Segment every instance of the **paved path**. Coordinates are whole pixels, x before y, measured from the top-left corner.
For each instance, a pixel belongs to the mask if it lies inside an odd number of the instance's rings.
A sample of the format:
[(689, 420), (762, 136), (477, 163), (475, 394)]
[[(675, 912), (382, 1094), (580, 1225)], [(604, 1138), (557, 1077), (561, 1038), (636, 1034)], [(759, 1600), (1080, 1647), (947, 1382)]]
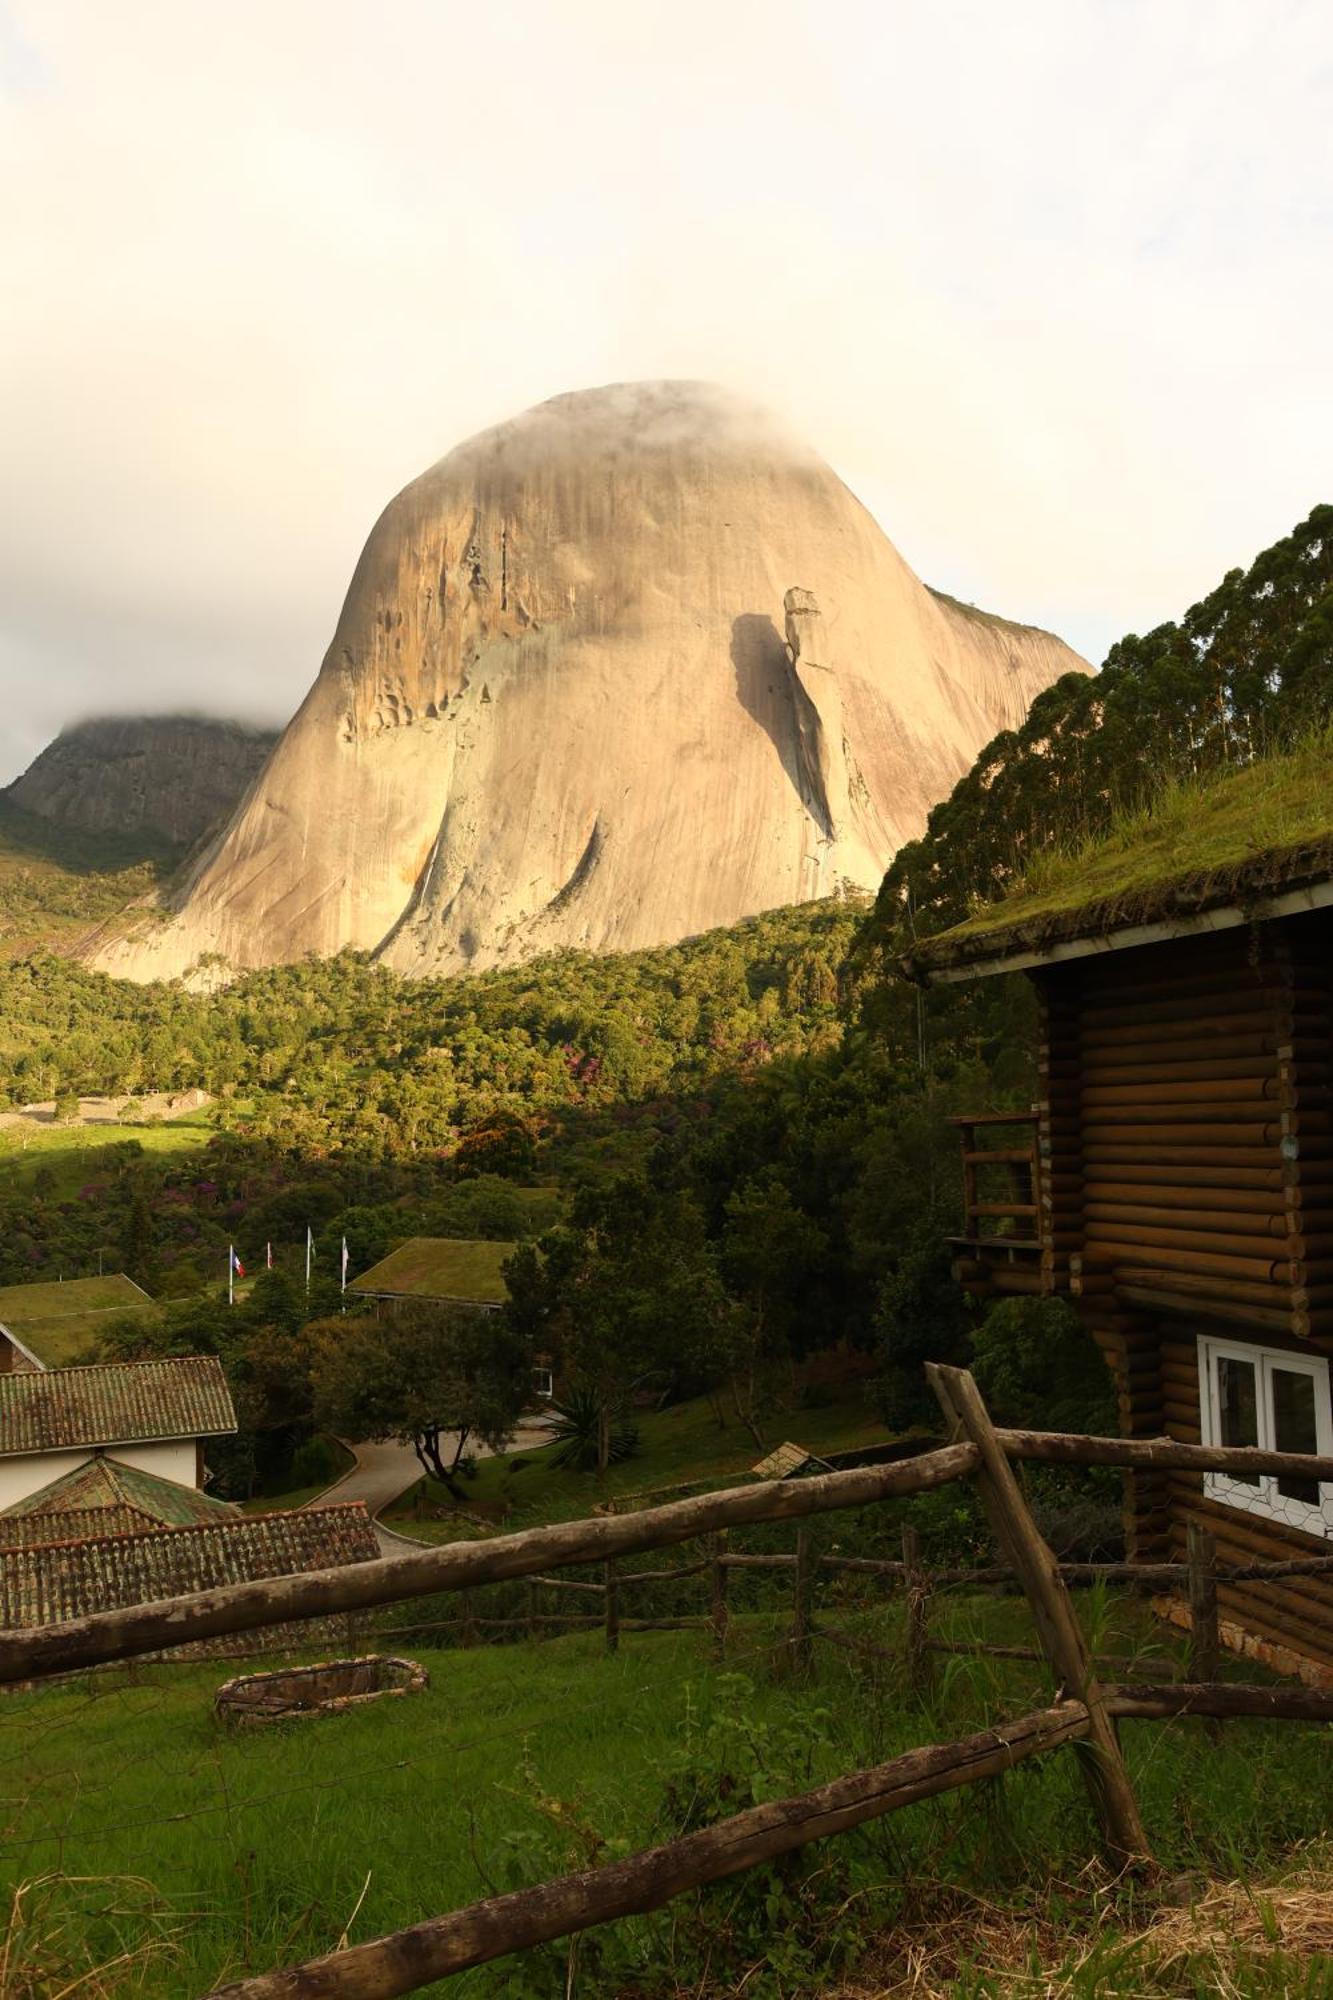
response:
[[(332, 1501), (363, 1501), (374, 1525), (384, 1555), (402, 1554), (405, 1548), (419, 1549), (423, 1544), (380, 1524), (378, 1514), (423, 1476), (421, 1465), (412, 1446), (393, 1441), (349, 1445), (357, 1464), (337, 1482), (305, 1505), (315, 1506)], [(539, 1442), (546, 1425), (541, 1417), (522, 1421), (512, 1443), (532, 1445)], [(441, 1441), (441, 1456), (446, 1459), (453, 1445), (447, 1437)], [(478, 1444), (474, 1455), (484, 1457), (493, 1455), (486, 1446)]]

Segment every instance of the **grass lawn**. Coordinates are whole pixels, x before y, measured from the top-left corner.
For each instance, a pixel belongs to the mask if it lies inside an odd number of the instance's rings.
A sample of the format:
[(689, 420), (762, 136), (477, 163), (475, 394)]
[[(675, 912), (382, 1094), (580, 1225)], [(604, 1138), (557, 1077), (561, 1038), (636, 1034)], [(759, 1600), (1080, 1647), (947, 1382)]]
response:
[[(467, 1484), (466, 1513), (513, 1528), (584, 1515), (609, 1498), (645, 1495), (686, 1481), (709, 1485), (745, 1474), (762, 1456), (749, 1433), (733, 1420), (722, 1426), (706, 1397), (637, 1416), (642, 1448), (637, 1456), (609, 1470), (605, 1478), (554, 1467), (555, 1447), (516, 1451), (478, 1461), (477, 1476)], [(891, 1436), (875, 1410), (872, 1387), (862, 1385), (823, 1408), (793, 1411), (773, 1418), (765, 1430), (768, 1448), (791, 1438), (817, 1455), (887, 1443)], [(457, 1514), (449, 1495), (436, 1481), (422, 1480), (384, 1517), (426, 1540), (451, 1539), (458, 1531), (457, 1521), (413, 1518), (419, 1504)]]
[[(144, 1666), (0, 1697), (0, 1866), (9, 1916), (5, 1992), (21, 2000), (62, 1992), (166, 1996), (200, 1993), (219, 1979), (368, 1938), (484, 1895), (629, 1851), (714, 1816), (1039, 1705), (1049, 1695), (1035, 1666), (947, 1659), (933, 1705), (924, 1710), (905, 1693), (896, 1663), (877, 1665), (870, 1679), (832, 1646), (820, 1646), (809, 1685), (775, 1672), (781, 1624), (754, 1615), (737, 1621), (725, 1670), (710, 1665), (701, 1634), (628, 1634), (613, 1658), (590, 1636), (445, 1654), (413, 1650), (432, 1673), (427, 1695), (255, 1731), (228, 1733), (212, 1719), (211, 1692), (233, 1665)], [(978, 1790), (962, 1791), (810, 1849), (804, 1858), (597, 1934), (580, 1948), (575, 1991), (584, 1996), (738, 1993), (763, 2000), (824, 1990), (885, 1925), (914, 1922), (944, 1895), (981, 1899), (990, 1915), (1049, 1905), (1056, 1881), (1067, 1926), (1137, 1926), (1149, 1891), (1108, 1882), (1091, 1863), (1090, 1821), (1074, 1756), (1065, 1750)], [(1327, 1732), (1292, 1723), (1229, 1723), (1216, 1743), (1201, 1723), (1127, 1723), (1124, 1738), (1150, 1837), (1169, 1878), (1277, 1871), (1325, 1834), (1333, 1799)], [(434, 1988), (452, 1995), (564, 1993), (567, 1951), (556, 1949)], [(1023, 1606), (975, 1597), (952, 1605), (949, 1628), (1010, 1636), (1025, 1623)], [(1148, 1615), (1138, 1603), (1083, 1605), (1131, 1645)], [(840, 1618), (897, 1645), (897, 1606)], [(1159, 1989), (1110, 1981), (1094, 1987), (1014, 1989), (1139, 1994)], [(1323, 1994), (1323, 1985), (1236, 1990)], [(1205, 1993), (1216, 1981), (1159, 1990)]]
[(317, 1498), (354, 1468), (355, 1456), (340, 1440), (326, 1436), (323, 1440), (329, 1451), (333, 1467), (329, 1477), (312, 1484), (259, 1494), (242, 1504), (242, 1512), (259, 1513), (298, 1508)]
[(53, 1175), (57, 1199), (72, 1199), (82, 1186), (103, 1176), (109, 1170), (103, 1156), (109, 1147), (133, 1140), (148, 1154), (182, 1160), (206, 1146), (217, 1130), (204, 1113), (188, 1115), (159, 1124), (37, 1125), (0, 1129), (0, 1184), (29, 1190), (38, 1172), (45, 1168)]

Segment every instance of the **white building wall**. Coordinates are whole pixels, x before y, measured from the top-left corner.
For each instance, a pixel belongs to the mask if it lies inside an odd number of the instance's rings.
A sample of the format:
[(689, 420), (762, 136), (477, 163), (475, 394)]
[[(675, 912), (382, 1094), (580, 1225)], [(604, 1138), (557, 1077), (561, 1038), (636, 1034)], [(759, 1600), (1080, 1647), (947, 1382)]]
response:
[[(89, 1460), (96, 1454), (86, 1448), (65, 1451), (27, 1454), (0, 1458), (0, 1512), (17, 1503)], [(117, 1446), (104, 1455), (152, 1474), (193, 1488), (196, 1484), (196, 1440), (190, 1439)]]

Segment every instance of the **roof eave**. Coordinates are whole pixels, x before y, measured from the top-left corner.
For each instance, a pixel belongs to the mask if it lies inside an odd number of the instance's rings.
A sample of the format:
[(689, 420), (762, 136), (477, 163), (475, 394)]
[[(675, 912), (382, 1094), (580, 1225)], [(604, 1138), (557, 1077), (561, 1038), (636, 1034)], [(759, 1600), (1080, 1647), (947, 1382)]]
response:
[(1035, 969), (1143, 945), (1171, 941), (1188, 936), (1225, 930), (1333, 907), (1333, 879), (1242, 904), (1231, 903), (1195, 913), (1109, 931), (1053, 940), (1050, 944), (997, 951), (965, 961), (935, 966), (916, 964), (916, 977), (927, 985), (965, 982), (1017, 971)]

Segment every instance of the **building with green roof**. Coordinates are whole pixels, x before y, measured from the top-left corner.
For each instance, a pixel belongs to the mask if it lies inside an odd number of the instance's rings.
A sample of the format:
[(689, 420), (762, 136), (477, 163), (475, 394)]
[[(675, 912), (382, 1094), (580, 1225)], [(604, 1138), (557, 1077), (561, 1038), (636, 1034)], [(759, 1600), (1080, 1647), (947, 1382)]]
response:
[(389, 1300), (417, 1300), (473, 1306), (484, 1310), (498, 1310), (508, 1296), (502, 1268), (518, 1247), (511, 1241), (416, 1237), (405, 1242), (348, 1285), (348, 1292), (362, 1297)]
[[(1137, 1473), (1128, 1482), (1127, 1540), (1134, 1560), (1182, 1562), (1203, 1532), (1227, 1568), (1328, 1555), (1333, 1538), (1333, 1484), (1318, 1469), (1333, 1457), (1333, 795), (1325, 745), (1169, 794), (1157, 809), (1080, 852), (1043, 865), (1007, 898), (914, 949), (902, 969), (916, 980), (953, 982), (1021, 972), (1035, 984), (1040, 1011), (1040, 1099), (1031, 1112), (993, 1107), (961, 1119), (965, 1217), (954, 1273), (976, 1297), (1067, 1297), (1108, 1361), (1126, 1435), (1293, 1454), (1298, 1467), (1273, 1475)], [(1313, 1576), (1219, 1581), (1223, 1641), (1282, 1670), (1333, 1683), (1333, 1581)], [(1188, 1605), (1167, 1599), (1167, 1615), (1188, 1624)]]
[(151, 1314), (156, 1310), (154, 1300), (124, 1273), (0, 1286), (0, 1374), (19, 1369), (63, 1367), (86, 1361), (95, 1349), (99, 1336), (121, 1316)]

